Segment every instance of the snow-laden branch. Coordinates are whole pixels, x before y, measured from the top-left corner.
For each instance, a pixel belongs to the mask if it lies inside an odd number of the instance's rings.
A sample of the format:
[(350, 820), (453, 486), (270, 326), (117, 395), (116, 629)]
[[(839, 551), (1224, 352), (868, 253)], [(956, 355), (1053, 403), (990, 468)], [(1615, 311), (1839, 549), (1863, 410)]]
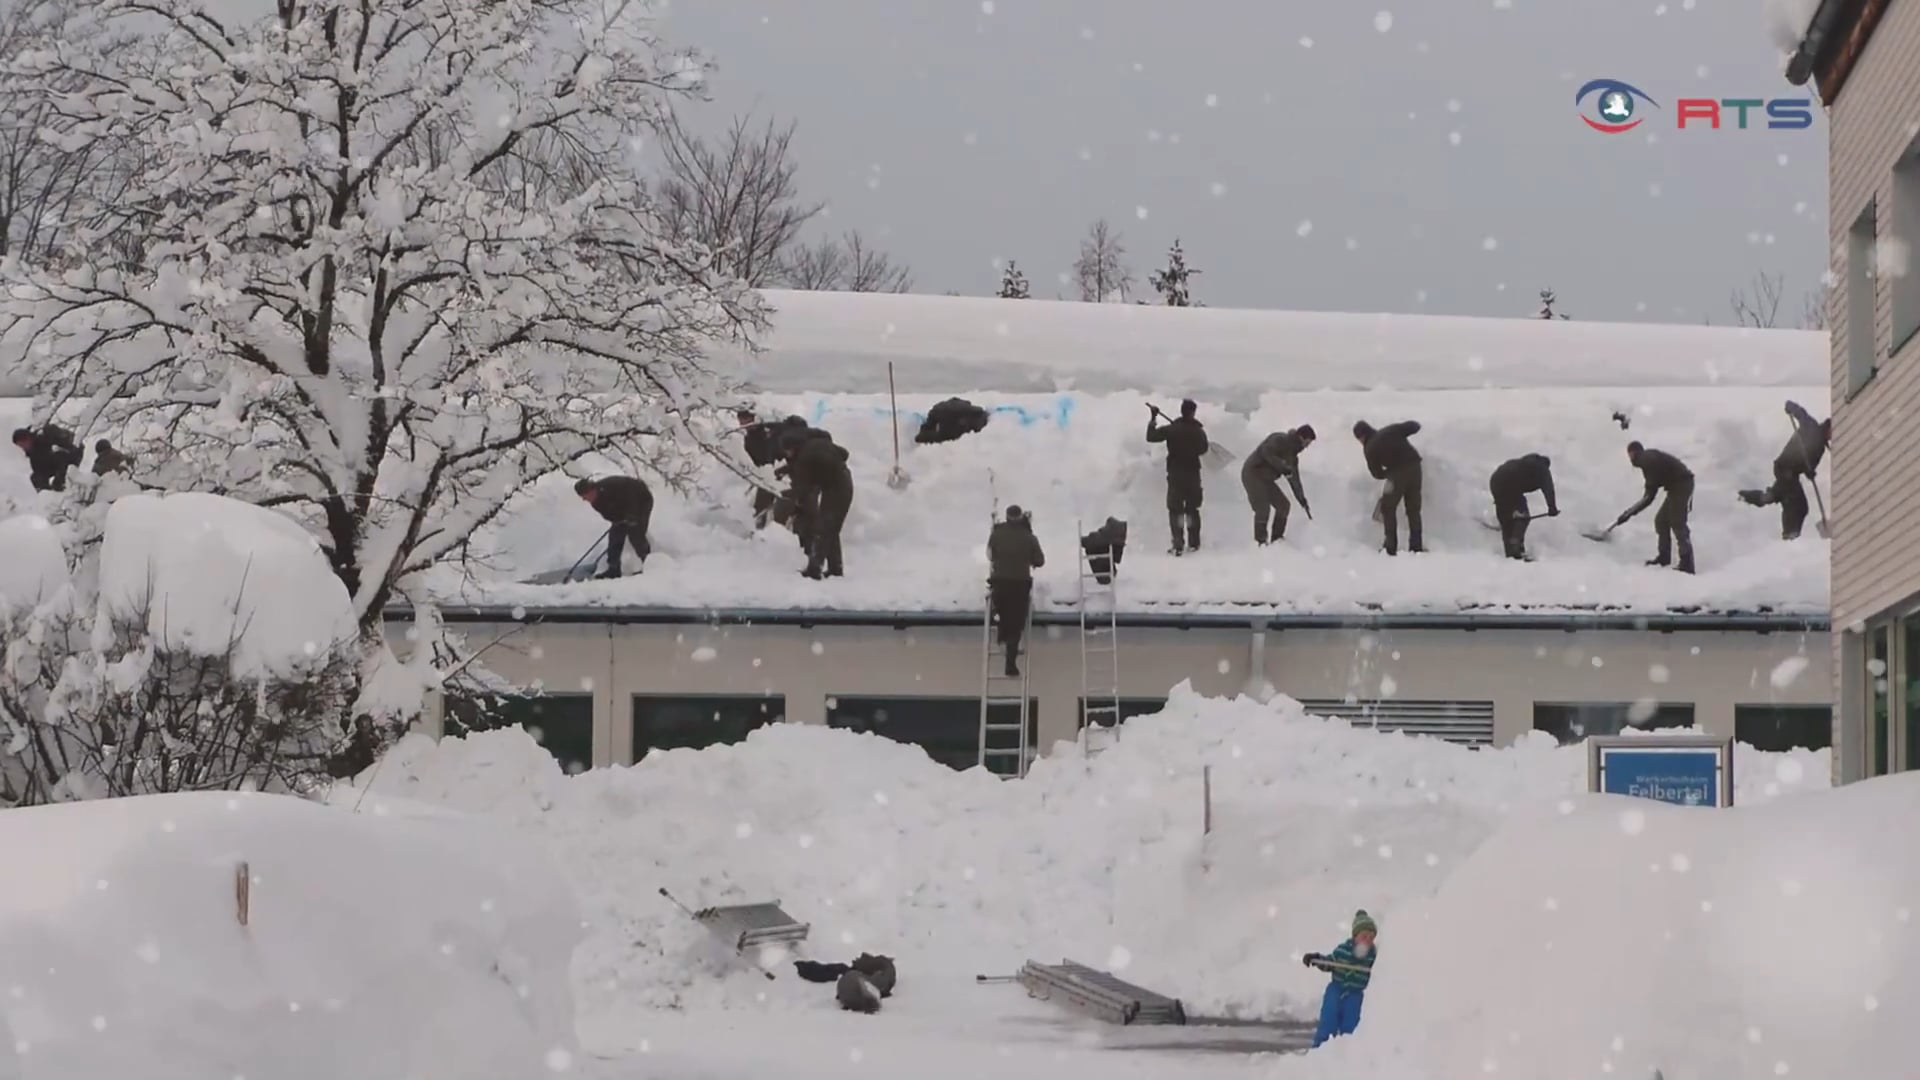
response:
[(711, 252), (672, 240), (633, 169), (634, 146), (666, 116), (665, 97), (698, 85), (699, 62), (661, 48), (638, 0), (281, 0), (277, 17), (246, 26), (219, 20), (189, 0), (105, 0), (103, 16), (163, 27), (144, 49), (109, 53), (86, 39), (55, 42), (19, 57), (14, 71), (37, 81), (69, 147), (114, 139), (138, 147), (138, 165), (105, 221), (134, 233), (132, 269), (85, 258), (106, 237), (78, 233), (64, 271), (9, 269), (0, 347), (34, 381), (45, 405), (151, 462), (151, 482), (227, 494), (299, 513), (317, 535), (369, 628), (404, 576), (460, 553), (468, 537), (529, 483), (589, 454), (612, 452), (657, 463), (662, 476), (681, 476), (688, 456), (717, 452), (715, 417), (735, 391), (703, 358), (711, 343), (756, 328), (762, 309), (751, 290), (714, 272)]

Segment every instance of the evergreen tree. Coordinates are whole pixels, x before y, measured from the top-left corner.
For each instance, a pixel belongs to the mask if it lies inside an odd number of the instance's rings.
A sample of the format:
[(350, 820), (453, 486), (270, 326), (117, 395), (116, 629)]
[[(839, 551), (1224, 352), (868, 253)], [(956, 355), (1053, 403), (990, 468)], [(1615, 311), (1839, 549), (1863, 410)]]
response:
[(1029, 284), (1023, 272), (1019, 271), (1015, 260), (1009, 260), (1004, 272), (998, 296), (1004, 299), (1030, 299), (1030, 289)]
[(1557, 318), (1564, 320), (1570, 318), (1563, 314), (1558, 314), (1553, 310), (1553, 306), (1558, 300), (1552, 289), (1543, 289), (1538, 293), (1543, 305), (1537, 315), (1537, 319), (1550, 320)]
[(1150, 283), (1163, 297), (1167, 306), (1194, 306), (1189, 289), (1189, 278), (1201, 271), (1190, 269), (1186, 264), (1181, 242), (1177, 238), (1169, 250), (1167, 269), (1150, 274)]

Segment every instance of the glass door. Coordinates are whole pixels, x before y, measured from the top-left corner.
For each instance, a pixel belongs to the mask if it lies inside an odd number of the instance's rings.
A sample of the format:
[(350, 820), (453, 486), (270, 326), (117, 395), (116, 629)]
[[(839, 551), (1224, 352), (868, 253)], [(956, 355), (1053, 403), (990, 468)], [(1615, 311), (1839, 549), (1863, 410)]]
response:
[(1902, 748), (1901, 768), (1905, 770), (1920, 769), (1920, 610), (1907, 615), (1901, 622), (1901, 654), (1896, 673), (1900, 690), (1898, 706), (1901, 712), (1898, 737)]
[(1882, 623), (1870, 626), (1867, 633), (1866, 676), (1867, 731), (1869, 736), (1865, 765), (1868, 777), (1885, 775), (1890, 769), (1891, 717), (1891, 696), (1894, 674), (1891, 669), (1893, 628), (1891, 624)]

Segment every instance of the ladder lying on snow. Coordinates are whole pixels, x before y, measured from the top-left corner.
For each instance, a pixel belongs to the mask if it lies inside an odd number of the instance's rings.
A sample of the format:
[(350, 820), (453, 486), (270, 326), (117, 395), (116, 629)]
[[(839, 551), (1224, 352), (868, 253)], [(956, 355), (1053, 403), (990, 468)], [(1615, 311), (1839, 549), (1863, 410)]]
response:
[(978, 764), (1003, 777), (1024, 777), (1031, 758), (1030, 727), (1032, 721), (1028, 677), (1031, 668), (1032, 606), (1030, 602), (1020, 640), (1029, 652), (1016, 677), (1004, 674), (1006, 653), (995, 632), (990, 589), (983, 604), (983, 661)]
[(1059, 965), (1046, 965), (1029, 960), (1016, 978), (1032, 997), (1058, 1002), (1108, 1022), (1123, 1025), (1147, 1024), (1182, 1025), (1187, 1022), (1186, 1012), (1180, 1001), (1126, 982), (1110, 974), (1065, 959)]
[(1118, 736), (1121, 719), (1117, 627), (1117, 568), (1105, 553), (1098, 556), (1105, 565), (1103, 584), (1094, 564), (1095, 555), (1080, 549), (1078, 601), (1082, 678), (1080, 727), (1084, 753), (1090, 756), (1108, 747)]
[[(807, 939), (810, 929), (809, 924), (799, 922), (783, 911), (779, 901), (717, 906), (695, 910), (682, 903), (662, 886), (658, 892), (728, 946), (740, 957), (749, 958), (750, 949), (756, 958), (761, 950), (776, 946), (796, 946)], [(772, 971), (765, 971), (767, 979), (773, 978)]]

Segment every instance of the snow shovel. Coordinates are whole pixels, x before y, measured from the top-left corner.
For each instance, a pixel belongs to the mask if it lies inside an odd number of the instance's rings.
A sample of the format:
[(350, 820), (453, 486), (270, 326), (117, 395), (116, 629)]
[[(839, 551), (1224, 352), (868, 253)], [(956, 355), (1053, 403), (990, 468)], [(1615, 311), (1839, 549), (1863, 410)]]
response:
[(900, 447), (897, 402), (893, 364), (889, 361), (888, 369), (890, 408), (892, 415), (894, 462), (887, 479), (888, 486), (894, 491), (905, 491), (911, 480), (900, 465)]
[(1620, 523), (1616, 523), (1601, 530), (1582, 530), (1580, 535), (1589, 540), (1602, 543), (1610, 542), (1612, 533), (1618, 528)]
[[(1492, 531), (1502, 531), (1501, 526), (1492, 520), (1482, 518), (1477, 520), (1482, 527)], [(1545, 513), (1537, 513), (1524, 516), (1523, 520), (1530, 522), (1536, 520), (1553, 516)]]
[(574, 576), (582, 564), (588, 563), (590, 558), (596, 566), (598, 559), (597, 554), (611, 533), (610, 527), (584, 552), (568, 570), (565, 576), (561, 579), (563, 583), (571, 583), (576, 580)]

